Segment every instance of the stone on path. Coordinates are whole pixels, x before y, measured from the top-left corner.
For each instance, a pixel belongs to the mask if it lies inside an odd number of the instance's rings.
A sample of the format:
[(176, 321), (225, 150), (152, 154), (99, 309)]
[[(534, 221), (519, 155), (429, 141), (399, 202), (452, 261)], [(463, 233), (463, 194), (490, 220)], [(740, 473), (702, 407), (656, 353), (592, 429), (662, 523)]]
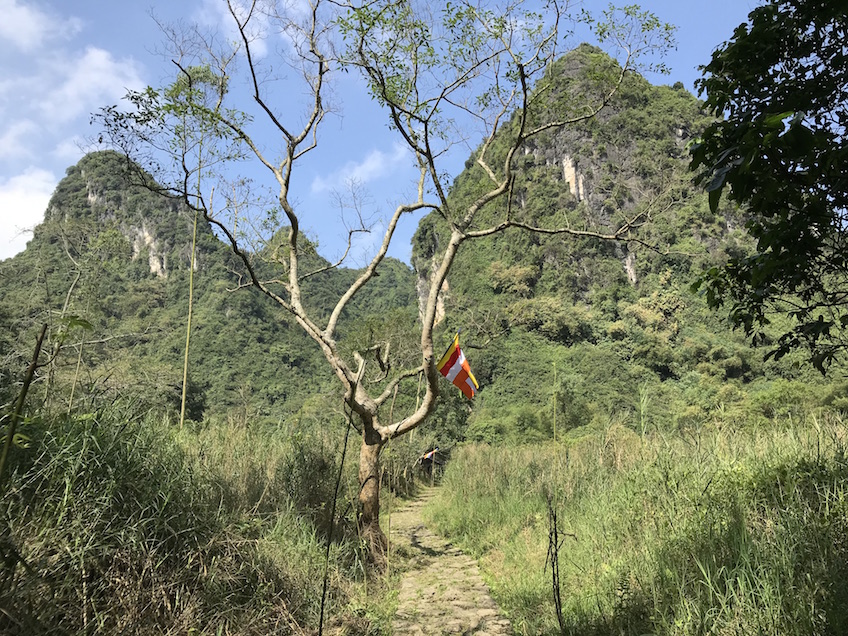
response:
[(420, 512), (435, 492), (435, 488), (429, 488), (423, 495), (400, 510), (391, 512), (390, 521), (390, 564), (394, 567), (394, 561), (403, 561), (403, 576), (400, 588), (398, 607), (393, 623), (393, 633), (397, 636), (436, 636), (450, 634), (485, 636), (510, 636), (512, 632), (509, 621), (502, 616), (479, 572), (476, 562), (426, 527)]

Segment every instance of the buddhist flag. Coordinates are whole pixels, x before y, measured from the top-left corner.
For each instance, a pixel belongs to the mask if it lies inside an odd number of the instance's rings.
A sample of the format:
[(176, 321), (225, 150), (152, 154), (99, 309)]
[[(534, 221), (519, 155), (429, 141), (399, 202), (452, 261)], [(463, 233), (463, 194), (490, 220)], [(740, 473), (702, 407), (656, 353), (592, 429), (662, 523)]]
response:
[(439, 372), (459, 388), (468, 399), (472, 399), (476, 393), (479, 386), (459, 345), (457, 333), (453, 342), (437, 365)]

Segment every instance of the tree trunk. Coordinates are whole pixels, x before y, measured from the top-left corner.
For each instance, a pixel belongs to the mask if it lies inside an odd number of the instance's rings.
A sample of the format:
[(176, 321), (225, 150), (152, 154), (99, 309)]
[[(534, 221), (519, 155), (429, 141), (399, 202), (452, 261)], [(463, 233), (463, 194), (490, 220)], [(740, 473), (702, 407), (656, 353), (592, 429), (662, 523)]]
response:
[(361, 445), (359, 467), (359, 481), (360, 485), (359, 498), (360, 509), (359, 520), (359, 529), (372, 563), (381, 569), (385, 563), (388, 543), (379, 523), (380, 501), (380, 489), (379, 456), (382, 449), (383, 442), (378, 434), (372, 433), (371, 435), (365, 434)]

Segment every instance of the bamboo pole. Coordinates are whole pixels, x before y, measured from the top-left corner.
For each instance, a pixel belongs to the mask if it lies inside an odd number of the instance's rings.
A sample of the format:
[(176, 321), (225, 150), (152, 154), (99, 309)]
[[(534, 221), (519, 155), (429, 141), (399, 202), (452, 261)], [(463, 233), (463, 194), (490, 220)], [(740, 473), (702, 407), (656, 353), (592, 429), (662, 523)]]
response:
[(196, 252), (196, 239), (197, 231), (198, 211), (195, 210), (189, 275), (189, 298), (184, 361), (183, 380), (179, 426), (183, 427), (185, 416), (185, 410), (187, 395), (187, 376), (189, 359), (190, 341), (193, 307), (193, 283)]

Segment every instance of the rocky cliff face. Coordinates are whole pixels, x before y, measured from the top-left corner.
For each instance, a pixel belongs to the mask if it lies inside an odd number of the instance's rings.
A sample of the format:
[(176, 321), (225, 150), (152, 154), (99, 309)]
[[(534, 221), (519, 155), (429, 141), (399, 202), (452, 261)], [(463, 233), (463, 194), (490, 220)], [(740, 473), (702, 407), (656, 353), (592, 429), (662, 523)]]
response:
[[(697, 100), (681, 86), (654, 86), (637, 74), (629, 74), (609, 104), (595, 117), (546, 132), (528, 141), (514, 164), (517, 174), (514, 190), (515, 215), (532, 224), (547, 227), (562, 227), (608, 233), (635, 218), (645, 222), (666, 212), (671, 204), (688, 198), (686, 171), (687, 157), (686, 144), (707, 122)], [(589, 254), (563, 238), (527, 238), (512, 242), (526, 247), (519, 251), (495, 238), (484, 250), (490, 253), (490, 262), (497, 261), (506, 268), (523, 262), (541, 274), (530, 279), (530, 287), (549, 276), (562, 279), (572, 294), (583, 295), (600, 279), (607, 276), (609, 258), (617, 261), (618, 273), (631, 286), (637, 286), (649, 271), (650, 260), (638, 254), (634, 245), (608, 243)], [(572, 120), (591, 110), (588, 104), (598, 104), (608, 89), (598, 78), (616, 77), (621, 70), (611, 58), (597, 48), (584, 44), (555, 63), (538, 88), (544, 95), (530, 115), (531, 123)], [(429, 264), (439, 248), (439, 233), (446, 231), (441, 220), (434, 217), (424, 221), (414, 240), (413, 263), (422, 278), (419, 289), (429, 280)], [(465, 170), (457, 179), (451, 192), (457, 201), (472, 197), (485, 179), (470, 159)], [(682, 240), (687, 230), (685, 221), (673, 221), (669, 225), (677, 225), (668, 238), (673, 242)], [(453, 293), (461, 295), (464, 287), (456, 285), (462, 266), (458, 263), (450, 277)], [(695, 237), (699, 231), (696, 226), (687, 231)], [(544, 252), (538, 258), (530, 255), (535, 251)], [(563, 279), (565, 270), (572, 273)]]
[[(40, 240), (56, 241), (59, 237), (77, 234), (88, 239), (108, 229), (118, 230), (129, 246), (131, 260), (145, 263), (150, 275), (165, 279), (174, 268), (188, 268), (191, 264), (192, 215), (177, 202), (129, 184), (126, 178), (126, 159), (116, 153), (107, 151), (89, 154), (76, 165), (68, 169), (65, 177), (59, 184), (49, 204), (43, 225), (36, 229), (35, 237)], [(194, 264), (196, 269), (205, 259), (205, 252), (200, 249)], [(199, 231), (206, 234), (206, 238), (214, 238), (209, 227), (203, 224)]]

